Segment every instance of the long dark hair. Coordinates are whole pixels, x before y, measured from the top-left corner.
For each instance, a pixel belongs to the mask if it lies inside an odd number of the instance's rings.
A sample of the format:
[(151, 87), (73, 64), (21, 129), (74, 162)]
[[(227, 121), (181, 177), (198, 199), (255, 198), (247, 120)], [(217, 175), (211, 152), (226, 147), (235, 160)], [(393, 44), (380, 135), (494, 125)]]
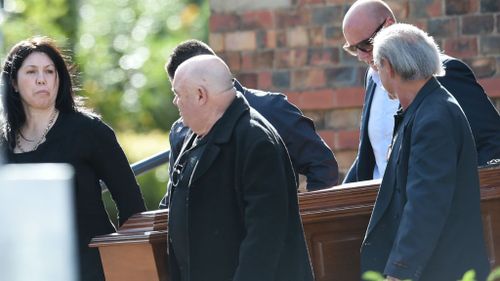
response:
[(17, 74), (25, 59), (31, 54), (37, 52), (46, 54), (53, 62), (57, 71), (59, 79), (59, 86), (56, 99), (55, 106), (60, 112), (64, 113), (80, 111), (84, 108), (81, 100), (75, 98), (75, 90), (73, 80), (73, 67), (69, 66), (69, 58), (65, 56), (52, 39), (45, 37), (37, 36), (18, 42), (10, 51), (6, 59), (2, 68), (3, 103), (2, 134), (10, 149), (14, 149), (16, 135), (21, 127), (26, 121), (26, 115), (23, 108), (20, 95), (13, 87), (14, 81), (17, 81)]

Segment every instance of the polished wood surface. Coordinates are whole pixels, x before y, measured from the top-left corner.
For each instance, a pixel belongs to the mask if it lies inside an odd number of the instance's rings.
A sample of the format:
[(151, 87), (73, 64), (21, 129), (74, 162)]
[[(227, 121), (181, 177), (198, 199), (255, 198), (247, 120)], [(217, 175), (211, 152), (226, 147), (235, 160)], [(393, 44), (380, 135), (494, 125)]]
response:
[(107, 281), (126, 281), (131, 280), (164, 281), (168, 280), (167, 263), (168, 259), (167, 250), (167, 229), (168, 211), (151, 211), (134, 215), (115, 233), (110, 234), (93, 238), (89, 247), (98, 247), (104, 268), (105, 276)]
[[(312, 192), (299, 193), (299, 204), (306, 237), (317, 281), (340, 281), (359, 280), (360, 247), (370, 216), (381, 180), (374, 180), (336, 186), (329, 189)], [(117, 233), (97, 237), (92, 240), (91, 247), (98, 247), (102, 258), (107, 281), (118, 280), (122, 281), (133, 280), (167, 280), (167, 257), (166, 249), (168, 210), (156, 210), (135, 215), (120, 228)], [(500, 166), (480, 169), (481, 197), (481, 204), (484, 228), (488, 251), (492, 267), (500, 266)]]

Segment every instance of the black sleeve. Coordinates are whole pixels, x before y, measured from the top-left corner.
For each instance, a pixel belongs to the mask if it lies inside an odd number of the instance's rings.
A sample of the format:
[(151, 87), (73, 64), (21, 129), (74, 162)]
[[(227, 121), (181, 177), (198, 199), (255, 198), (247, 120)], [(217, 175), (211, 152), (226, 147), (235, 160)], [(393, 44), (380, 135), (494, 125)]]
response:
[(500, 158), (500, 115), (491, 102), (483, 89), (478, 83), (471, 69), (465, 64), (459, 60), (448, 57), (444, 58), (443, 63), (445, 67), (446, 75), (438, 78), (441, 84), (456, 98), (464, 112), (468, 120), (474, 136), (478, 155), (478, 165), (485, 165), (490, 159)]
[(120, 226), (132, 215), (146, 210), (142, 194), (134, 175), (131, 169), (125, 154), (118, 142), (112, 129), (105, 124), (98, 120), (94, 121), (92, 130), (93, 136), (91, 139), (93, 142), (93, 146), (91, 159), (93, 167), (95, 167), (97, 175), (106, 185), (111, 194), (113, 199), (116, 203), (119, 214), (119, 224)]
[(311, 191), (330, 187), (338, 184), (338, 164), (334, 155), (330, 148), (316, 132), (313, 121), (302, 114), (300, 110), (288, 101), (284, 95), (276, 95), (273, 101), (272, 109), (273, 113), (263, 114), (267, 119), (270, 114), (269, 120), (277, 129), (287, 148), (295, 170), (299, 173), (307, 176), (307, 189)]

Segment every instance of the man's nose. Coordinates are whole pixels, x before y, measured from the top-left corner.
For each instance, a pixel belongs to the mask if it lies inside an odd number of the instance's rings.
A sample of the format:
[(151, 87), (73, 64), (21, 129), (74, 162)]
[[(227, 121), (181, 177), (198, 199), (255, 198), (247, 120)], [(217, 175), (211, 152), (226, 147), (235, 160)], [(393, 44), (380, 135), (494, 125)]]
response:
[(174, 96), (174, 97), (173, 101), (172, 101), (175, 106), (177, 106), (177, 102), (178, 100), (177, 96)]

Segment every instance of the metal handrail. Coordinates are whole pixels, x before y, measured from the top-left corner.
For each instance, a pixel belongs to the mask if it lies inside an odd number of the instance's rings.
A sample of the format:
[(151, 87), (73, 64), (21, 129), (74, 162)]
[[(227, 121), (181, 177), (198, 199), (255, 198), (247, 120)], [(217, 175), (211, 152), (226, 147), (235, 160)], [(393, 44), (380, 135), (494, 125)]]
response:
[(155, 168), (159, 166), (168, 162), (170, 157), (170, 150), (166, 150), (166, 151), (161, 152), (154, 155), (148, 158), (144, 159), (132, 164), (131, 167), (135, 175), (136, 176), (140, 176), (139, 175)]
[[(159, 166), (168, 162), (170, 157), (170, 149), (165, 151), (161, 152), (132, 164), (131, 168), (133, 172), (136, 177), (142, 174)], [(100, 179), (99, 183), (101, 187), (101, 191), (104, 193), (108, 191), (105, 183)]]

